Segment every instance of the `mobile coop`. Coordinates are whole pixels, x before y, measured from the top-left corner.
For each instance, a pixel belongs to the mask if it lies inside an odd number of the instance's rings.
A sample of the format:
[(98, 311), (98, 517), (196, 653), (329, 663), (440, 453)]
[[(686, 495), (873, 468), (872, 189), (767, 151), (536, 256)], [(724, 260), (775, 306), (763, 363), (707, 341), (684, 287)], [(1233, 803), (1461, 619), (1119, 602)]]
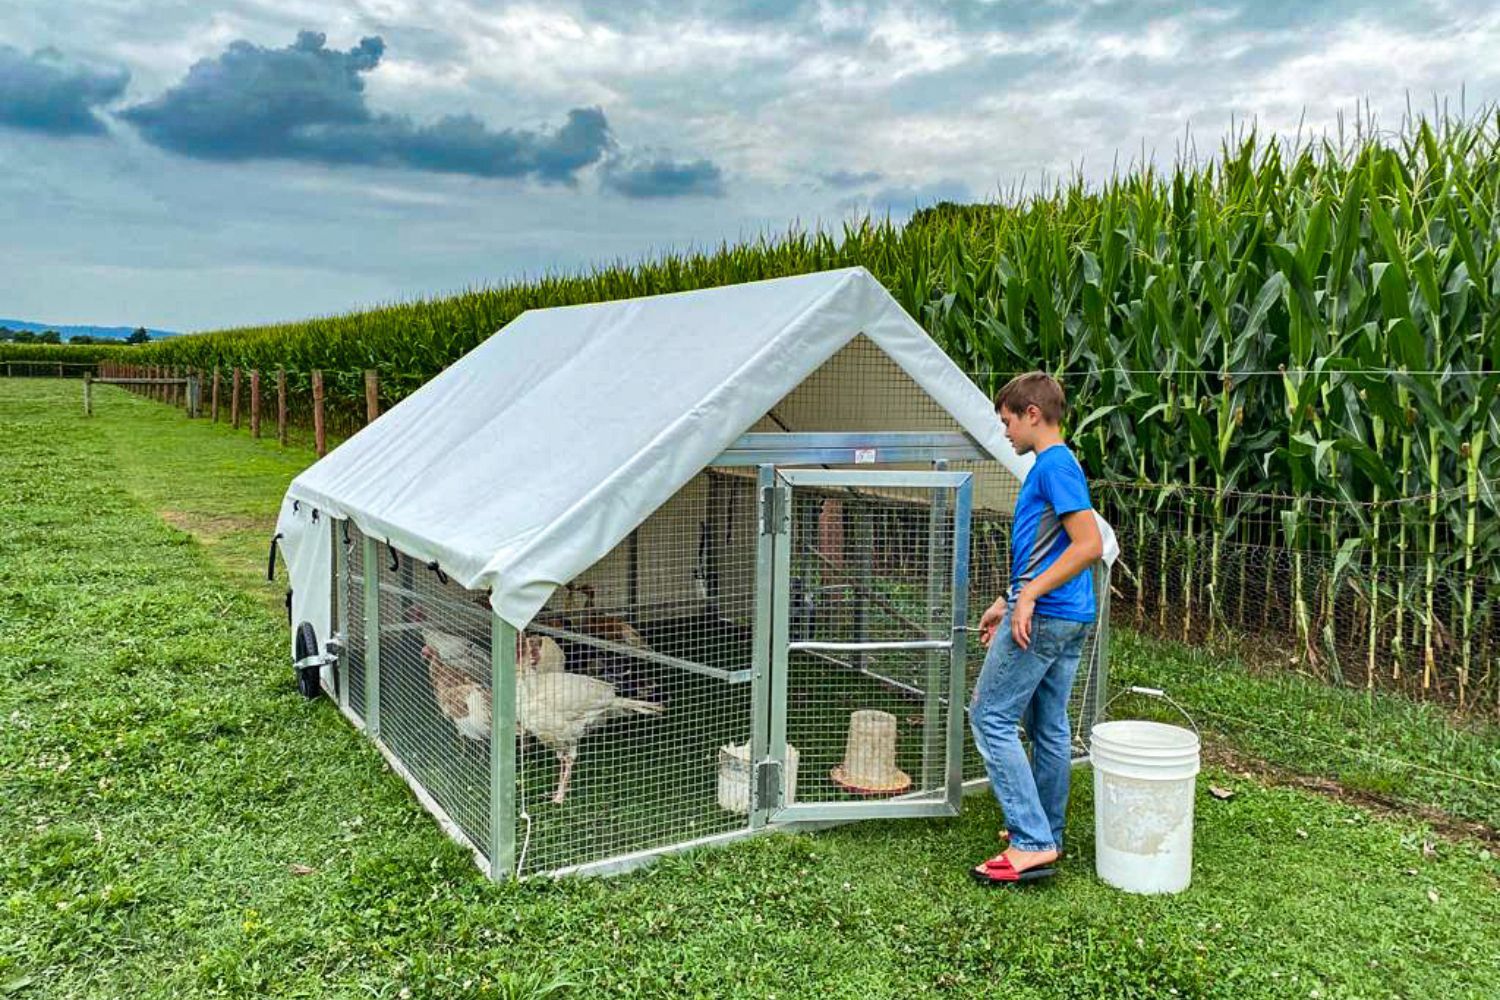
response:
[[(277, 523), (292, 585), (293, 650), (311, 694), (323, 690), (377, 746), (443, 828), (493, 877), (618, 870), (659, 854), (807, 822), (955, 814), (967, 779), (983, 778), (965, 720), (966, 693), (984, 652), (970, 636), (979, 614), (1007, 582), (1009, 512), (1032, 459), (1012, 451), (986, 397), (862, 267), (676, 294), (527, 312), (297, 477), (289, 488)], [(1103, 697), (1107, 643), (1107, 568), (1093, 569), (1102, 614), (1074, 695), (1075, 731), (1085, 734)]]

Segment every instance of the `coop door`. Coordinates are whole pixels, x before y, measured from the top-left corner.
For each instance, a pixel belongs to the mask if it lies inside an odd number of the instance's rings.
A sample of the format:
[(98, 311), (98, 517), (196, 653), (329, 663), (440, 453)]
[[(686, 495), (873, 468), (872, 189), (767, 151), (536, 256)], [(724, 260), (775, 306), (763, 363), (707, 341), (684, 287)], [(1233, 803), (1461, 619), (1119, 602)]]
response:
[(775, 821), (950, 815), (958, 811), (962, 780), (964, 658), (971, 485), (970, 473), (941, 472), (778, 470), (775, 485), (762, 495), (763, 526), (773, 539), (769, 761), (760, 782), (768, 818)]

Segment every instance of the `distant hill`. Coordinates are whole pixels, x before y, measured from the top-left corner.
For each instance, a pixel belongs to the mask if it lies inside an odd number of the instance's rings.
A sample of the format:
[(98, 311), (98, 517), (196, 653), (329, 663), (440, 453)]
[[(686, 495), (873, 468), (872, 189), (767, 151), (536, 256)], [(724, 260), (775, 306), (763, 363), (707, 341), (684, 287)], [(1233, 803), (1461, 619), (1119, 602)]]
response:
[[(0, 318), (0, 326), (15, 331), (31, 331), (39, 333), (51, 330), (57, 331), (64, 342), (75, 336), (85, 335), (98, 339), (118, 340), (123, 341), (138, 327), (134, 326), (109, 326), (48, 324), (22, 320)], [(153, 341), (179, 335), (176, 331), (146, 328)]]

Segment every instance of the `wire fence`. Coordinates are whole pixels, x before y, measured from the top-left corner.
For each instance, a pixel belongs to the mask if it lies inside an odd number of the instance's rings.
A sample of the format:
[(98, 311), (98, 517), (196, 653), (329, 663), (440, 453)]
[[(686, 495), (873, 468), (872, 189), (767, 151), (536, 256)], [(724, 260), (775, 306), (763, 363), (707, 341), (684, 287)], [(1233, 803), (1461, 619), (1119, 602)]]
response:
[(1437, 494), (1358, 504), (1262, 494), (1226, 493), (1168, 485), (1103, 482), (1093, 483), (1097, 505), (1119, 536), (1123, 556), (1114, 575), (1114, 621), (1142, 632), (1194, 644), (1232, 646), (1243, 658), (1305, 673), (1335, 684), (1387, 690), (1474, 708), (1500, 708), (1500, 582), (1492, 555), (1475, 552), (1461, 532), (1431, 509), (1454, 498)]
[[(1116, 623), (1193, 644), (1232, 644), (1243, 656), (1336, 683), (1395, 691), (1465, 707), (1500, 709), (1500, 565), (1494, 529), (1473, 525), (1475, 488), (1464, 485), (1372, 501), (1322, 498), (1292, 493), (1221, 490), (1198, 484), (1095, 481), (1096, 503), (1120, 535), (1123, 557), (1113, 582)], [(356, 432), (409, 389), (375, 372), (267, 373), (252, 396), (250, 373), (232, 369), (194, 373), (204, 380), (207, 416), (238, 428), (264, 425), (284, 442), (319, 444), (319, 452)], [(186, 403), (180, 386), (130, 386), (131, 392), (180, 406)], [(130, 373), (162, 376), (187, 374), (187, 369), (145, 368)], [(1494, 496), (1496, 482), (1475, 483), (1480, 496)], [(98, 371), (106, 375), (122, 367), (106, 365)]]
[(10, 378), (81, 378), (86, 374), (97, 374), (102, 362), (95, 361), (9, 360), (0, 361), (0, 375)]

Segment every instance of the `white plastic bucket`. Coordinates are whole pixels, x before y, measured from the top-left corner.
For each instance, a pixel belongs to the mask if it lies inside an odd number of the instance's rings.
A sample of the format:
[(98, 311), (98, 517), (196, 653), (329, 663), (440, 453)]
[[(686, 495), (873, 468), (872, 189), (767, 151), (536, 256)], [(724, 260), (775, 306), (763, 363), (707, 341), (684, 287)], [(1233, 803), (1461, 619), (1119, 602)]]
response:
[(1090, 750), (1093, 771), (1097, 874), (1104, 882), (1129, 892), (1149, 894), (1180, 892), (1190, 884), (1195, 781), (1200, 765), (1200, 742), (1196, 732), (1157, 722), (1124, 720), (1098, 723), (1091, 729)]
[[(745, 815), (749, 813), (750, 795), (750, 778), (749, 743), (724, 745), (719, 751), (719, 765), (717, 798), (719, 807), (729, 812)], [(786, 774), (784, 804), (795, 802), (798, 760), (799, 755), (796, 747), (787, 744)]]

